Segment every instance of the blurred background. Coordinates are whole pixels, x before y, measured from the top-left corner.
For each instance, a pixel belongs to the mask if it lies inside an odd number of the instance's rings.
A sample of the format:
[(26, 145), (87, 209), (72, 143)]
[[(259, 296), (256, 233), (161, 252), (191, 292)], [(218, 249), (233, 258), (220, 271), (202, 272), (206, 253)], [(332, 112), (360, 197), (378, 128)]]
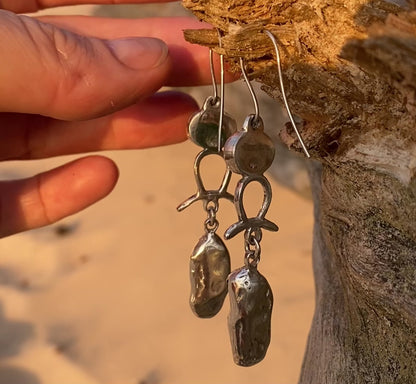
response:
[[(193, 161), (200, 148), (189, 142), (156, 149), (105, 153), (117, 163), (120, 170), (120, 180), (114, 192), (100, 203), (54, 225), (0, 240), (0, 384), (209, 384), (285, 384), (297, 382), (314, 305), (311, 253), (312, 243), (312, 206), (306, 169), (303, 159), (287, 151), (278, 141), (277, 136), (286, 119), (279, 106), (256, 86), (266, 130), (276, 141), (277, 155), (269, 175), (273, 190), (273, 202), (267, 217), (279, 225), (280, 231), (276, 233), (266, 232), (262, 241), (262, 260), (258, 269), (268, 280), (273, 290), (275, 301), (272, 322), (272, 340), (265, 360), (252, 368), (240, 368), (233, 363), (227, 327), (228, 298), (218, 316), (204, 321), (195, 317), (189, 307), (189, 257), (195, 245), (204, 232), (203, 225), (206, 215), (198, 203), (179, 214), (175, 207), (196, 191), (193, 175)], [(117, 17), (173, 16), (187, 14), (178, 2), (154, 5), (77, 6), (56, 8), (47, 12)], [(32, 162), (10, 162), (0, 164), (0, 178), (7, 179), (25, 177), (59, 165), (72, 158), (68, 156)], [(226, 87), (226, 109), (241, 125), (247, 113), (252, 113), (251, 100), (245, 85), (240, 81)], [(203, 174), (207, 188), (217, 188), (225, 169), (222, 159), (204, 161)], [(262, 202), (262, 189), (250, 185), (245, 196), (245, 205), (249, 214), (256, 214)], [(218, 216), (220, 222), (219, 235), (237, 219), (232, 203), (222, 202)], [(244, 247), (240, 236), (227, 242), (234, 269), (243, 265)], [(211, 86), (184, 89), (201, 103), (211, 92)], [(230, 191), (238, 179), (234, 176)]]

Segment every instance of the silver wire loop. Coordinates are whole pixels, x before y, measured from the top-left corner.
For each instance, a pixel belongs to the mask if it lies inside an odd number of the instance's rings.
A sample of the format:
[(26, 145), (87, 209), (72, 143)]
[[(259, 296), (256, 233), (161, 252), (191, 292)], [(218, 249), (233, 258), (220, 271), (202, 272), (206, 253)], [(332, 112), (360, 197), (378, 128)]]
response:
[(253, 100), (255, 111), (254, 123), (255, 121), (256, 123), (259, 119), (260, 114), (259, 113), (259, 104), (256, 96), (252, 86), (249, 80), (245, 69), (243, 57), (240, 57), (240, 65), (243, 77), (246, 83)]
[(246, 230), (244, 236), (246, 244), (247, 243), (251, 245), (255, 245), (255, 241), (260, 242), (262, 239), (262, 232), (261, 228), (250, 228)]
[(281, 66), (281, 62), (278, 44), (276, 39), (274, 35), (268, 30), (264, 30), (265, 34), (270, 38), (273, 44), (275, 49), (277, 62), (279, 79), (281, 90), (282, 95), (284, 103), (286, 109), (291, 123), (294, 129), (299, 141), (306, 156), (310, 159), (310, 155), (304, 143), (300, 133), (298, 130), (289, 107), (287, 100), (284, 86)]

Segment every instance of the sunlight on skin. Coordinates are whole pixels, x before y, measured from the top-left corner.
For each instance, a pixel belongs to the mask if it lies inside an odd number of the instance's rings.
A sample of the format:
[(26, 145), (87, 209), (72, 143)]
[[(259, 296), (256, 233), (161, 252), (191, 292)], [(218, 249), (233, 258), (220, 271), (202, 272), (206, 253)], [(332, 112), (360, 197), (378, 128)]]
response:
[[(169, 18), (169, 23), (163, 18), (132, 20), (103, 19), (90, 17), (46, 16), (37, 19), (0, 10), (0, 53), (4, 59), (0, 71), (1, 92), (0, 99), (0, 159), (32, 159), (109, 149), (123, 149), (142, 148), (169, 144), (184, 140), (186, 125), (190, 115), (198, 109), (194, 100), (185, 94), (174, 92), (151, 95), (164, 85), (193, 86), (210, 83), (208, 52), (207, 48), (192, 46), (183, 40), (182, 30), (188, 28), (201, 28), (207, 26), (191, 18)], [(0, 182), (0, 237), (48, 224), (79, 211), (109, 194), (117, 181), (118, 174), (116, 166), (111, 160), (98, 156), (78, 160), (28, 179)], [(40, 8), (81, 3), (76, 1), (0, 1), (0, 8), (15, 12), (30, 12)], [(89, 1), (89, 4), (114, 4), (123, 2), (107, 1)], [(166, 40), (167, 46), (158, 39)]]

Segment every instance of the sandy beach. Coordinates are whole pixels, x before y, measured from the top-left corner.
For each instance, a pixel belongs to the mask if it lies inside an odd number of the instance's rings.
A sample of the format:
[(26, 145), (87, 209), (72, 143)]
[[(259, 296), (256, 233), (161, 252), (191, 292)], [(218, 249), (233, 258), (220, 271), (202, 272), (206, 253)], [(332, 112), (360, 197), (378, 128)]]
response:
[[(176, 206), (197, 191), (193, 177), (193, 161), (199, 150), (194, 144), (188, 142), (167, 147), (137, 151), (110, 152), (105, 153), (116, 162), (120, 170), (120, 181), (112, 194), (94, 206), (57, 224), (0, 240), (0, 384), (229, 384), (288, 384), (297, 382), (314, 306), (311, 253), (312, 243), (312, 202), (270, 179), (273, 190), (273, 202), (267, 217), (280, 226), (278, 233), (265, 232), (262, 242), (262, 259), (258, 269), (268, 280), (274, 292), (275, 302), (272, 323), (272, 339), (266, 359), (256, 366), (249, 368), (236, 367), (233, 363), (227, 327), (228, 298), (219, 315), (209, 320), (197, 319), (189, 307), (189, 259), (192, 249), (204, 232), (203, 223), (206, 217), (201, 204), (195, 204), (178, 214)], [(11, 162), (0, 164), (1, 179), (20, 178), (60, 165), (72, 157), (62, 157), (26, 163)], [(204, 179), (208, 185), (217, 186), (224, 172), (224, 163), (220, 159), (204, 164)], [(226, 242), (231, 255), (233, 269), (243, 265), (244, 246), (241, 236)], [(237, 219), (232, 203), (222, 202), (218, 218), (220, 222), (219, 235)], [(256, 213), (262, 201), (262, 190), (254, 187), (248, 190), (245, 203), (251, 214)], [(196, 90), (199, 100), (208, 95), (209, 89)], [(96, 8), (88, 6), (75, 12), (92, 13)], [(232, 189), (239, 177), (233, 176)]]

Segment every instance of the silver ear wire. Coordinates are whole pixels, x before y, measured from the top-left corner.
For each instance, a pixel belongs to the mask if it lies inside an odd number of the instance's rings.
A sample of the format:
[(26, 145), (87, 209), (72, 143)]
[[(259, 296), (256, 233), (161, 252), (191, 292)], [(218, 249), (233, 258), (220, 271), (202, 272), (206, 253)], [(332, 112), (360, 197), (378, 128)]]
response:
[[(224, 103), (225, 83), (224, 78), (225, 74), (224, 67), (224, 56), (220, 54), (220, 96), (218, 96), (217, 84), (215, 74), (213, 59), (213, 50), (211, 49), (209, 50), (210, 68), (214, 98), (214, 103), (220, 102), (220, 111), (218, 127), (218, 142), (217, 149), (219, 154), (222, 150), (222, 133), (224, 114)], [(222, 48), (222, 44), (220, 31), (217, 28), (219, 43), (219, 47)]]
[(252, 97), (254, 105), (255, 111), (254, 123), (255, 122), (257, 122), (260, 116), (259, 111), (259, 104), (256, 96), (252, 86), (249, 80), (245, 69), (243, 57), (240, 57), (240, 65), (243, 77), (246, 83)]
[(290, 121), (294, 129), (299, 141), (306, 156), (310, 159), (310, 155), (306, 147), (294, 121), (293, 117), (288, 104), (284, 87), (283, 80), (280, 57), (279, 48), (275, 36), (268, 30), (264, 30), (265, 34), (270, 38), (274, 46), (276, 54), (278, 70), (279, 80), (283, 99)]
[(212, 49), (209, 49), (210, 70), (211, 74), (212, 83), (213, 91), (213, 102), (216, 103), (218, 102), (218, 93), (215, 75), (213, 59), (213, 53)]
[[(223, 128), (224, 110), (224, 99), (225, 89), (224, 78), (225, 74), (224, 67), (224, 55), (221, 54), (220, 57), (220, 112), (218, 128), (218, 153), (221, 153), (222, 149), (222, 132)], [(219, 40), (219, 47), (222, 48), (222, 44), (221, 35), (219, 29), (217, 29), (218, 36)]]

